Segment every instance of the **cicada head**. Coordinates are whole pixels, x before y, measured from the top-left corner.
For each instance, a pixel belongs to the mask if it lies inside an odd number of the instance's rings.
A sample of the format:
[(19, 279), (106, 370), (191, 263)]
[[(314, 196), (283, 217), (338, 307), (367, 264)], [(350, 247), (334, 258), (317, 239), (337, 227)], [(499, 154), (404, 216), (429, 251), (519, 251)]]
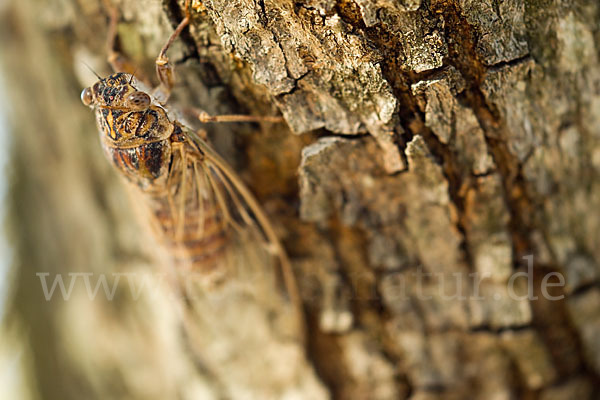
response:
[(140, 111), (146, 109), (150, 106), (152, 101), (150, 96), (143, 91), (137, 89), (138, 83), (131, 74), (121, 73), (116, 73), (104, 79), (101, 79), (92, 86), (84, 89), (81, 94), (81, 99), (84, 105), (94, 108), (104, 108), (130, 110)]

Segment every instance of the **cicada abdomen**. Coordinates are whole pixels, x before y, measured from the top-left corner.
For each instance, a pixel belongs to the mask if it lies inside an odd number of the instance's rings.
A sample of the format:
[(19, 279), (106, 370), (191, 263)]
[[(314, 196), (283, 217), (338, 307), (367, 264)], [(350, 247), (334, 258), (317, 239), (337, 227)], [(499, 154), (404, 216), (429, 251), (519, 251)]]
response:
[(228, 223), (227, 215), (218, 199), (217, 194), (226, 193), (226, 188), (219, 178), (205, 168), (201, 154), (187, 142), (177, 142), (172, 145), (173, 152), (171, 156), (169, 176), (161, 190), (144, 190), (147, 196), (163, 239), (180, 267), (188, 271), (197, 272), (204, 276), (206, 281), (214, 282), (224, 279), (227, 271), (226, 252), (231, 243), (233, 225)]

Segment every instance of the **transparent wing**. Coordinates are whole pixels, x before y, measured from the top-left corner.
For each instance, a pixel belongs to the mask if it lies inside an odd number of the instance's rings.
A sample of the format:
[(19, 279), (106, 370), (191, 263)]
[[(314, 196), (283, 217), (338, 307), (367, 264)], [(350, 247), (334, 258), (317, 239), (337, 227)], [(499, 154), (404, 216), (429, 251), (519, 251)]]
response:
[(305, 331), (304, 326), (301, 301), (296, 281), (288, 258), (269, 220), (253, 195), (233, 169), (200, 137), (195, 132), (185, 131), (186, 142), (192, 149), (185, 157), (195, 157), (194, 160), (184, 160), (184, 165), (192, 163), (192, 167), (186, 169), (193, 172), (194, 177), (184, 177), (188, 181), (194, 179), (195, 186), (199, 191), (198, 197), (202, 197), (207, 200), (206, 204), (213, 204), (213, 207), (207, 207), (199, 212), (199, 220), (205, 221), (209, 218), (206, 214), (208, 208), (219, 210), (221, 227), (245, 235), (250, 235), (257, 246), (262, 246), (271, 254), (277, 258), (286, 290), (299, 315), (301, 332)]

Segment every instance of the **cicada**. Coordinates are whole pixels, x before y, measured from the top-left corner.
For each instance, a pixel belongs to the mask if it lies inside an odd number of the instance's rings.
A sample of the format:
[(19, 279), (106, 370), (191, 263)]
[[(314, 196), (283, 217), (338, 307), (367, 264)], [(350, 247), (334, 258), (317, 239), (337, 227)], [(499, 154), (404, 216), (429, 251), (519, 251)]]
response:
[[(148, 88), (131, 74), (119, 72), (98, 81), (81, 92), (82, 102), (94, 110), (103, 150), (108, 159), (131, 185), (137, 188), (152, 216), (158, 232), (159, 240), (163, 243), (179, 268), (192, 272), (210, 286), (218, 286), (232, 277), (230, 265), (233, 254), (242, 242), (244, 246), (252, 246), (278, 260), (284, 283), (291, 300), (301, 316), (301, 304), (295, 280), (289, 260), (268, 218), (255, 198), (238, 175), (211, 146), (206, 138), (187, 126), (177, 113), (153, 96)], [(170, 39), (157, 60), (158, 79), (168, 88), (171, 84), (172, 76), (165, 53), (168, 46), (190, 18), (186, 17)], [(222, 120), (252, 120), (252, 118), (222, 116)], [(205, 117), (205, 121), (220, 120)]]

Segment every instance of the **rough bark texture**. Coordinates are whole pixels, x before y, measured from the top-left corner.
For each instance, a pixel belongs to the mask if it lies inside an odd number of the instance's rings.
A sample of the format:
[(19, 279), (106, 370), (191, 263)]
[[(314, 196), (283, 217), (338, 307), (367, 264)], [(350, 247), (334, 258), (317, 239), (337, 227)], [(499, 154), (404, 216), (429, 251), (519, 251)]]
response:
[[(210, 126), (216, 149), (231, 162), (258, 197), (278, 229), (299, 278), (308, 324), (306, 357), (292, 349), (268, 354), (261, 347), (227, 360), (227, 368), (216, 368), (202, 359), (219, 359), (219, 347), (194, 348), (167, 293), (136, 301), (119, 290), (114, 301), (44, 299), (37, 273), (96, 273), (157, 271), (158, 265), (144, 224), (137, 221), (122, 184), (102, 157), (91, 113), (79, 103), (78, 92), (95, 80), (83, 62), (105, 76), (107, 13), (99, 0), (32, 1), (7, 3), (2, 9), (3, 65), (10, 98), (13, 136), (11, 228), (17, 255), (11, 323), (26, 351), (29, 378), (35, 397), (47, 399), (148, 398), (200, 398), (479, 399), (592, 399), (600, 389), (600, 47), (600, 7), (596, 1), (520, 0), (305, 0), (222, 0), (192, 1), (192, 23), (169, 54), (177, 62), (178, 82), (173, 104), (201, 107), (211, 114), (283, 114), (288, 124)], [(119, 24), (119, 48), (151, 77), (154, 57), (183, 15), (179, 1), (114, 1), (123, 14)], [(508, 283), (516, 272), (526, 272), (528, 255), (534, 257), (530, 280), (536, 300), (512, 297)], [(542, 283), (551, 271), (564, 275), (566, 285), (542, 292)], [(270, 357), (269, 369), (254, 361)]]

